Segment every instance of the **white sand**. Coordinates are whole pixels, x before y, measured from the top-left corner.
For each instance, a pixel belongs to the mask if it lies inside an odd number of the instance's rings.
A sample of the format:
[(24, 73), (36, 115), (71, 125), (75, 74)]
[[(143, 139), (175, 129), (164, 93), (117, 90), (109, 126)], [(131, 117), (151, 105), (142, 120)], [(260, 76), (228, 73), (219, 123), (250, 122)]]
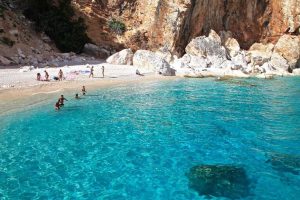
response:
[[(140, 71), (146, 76), (139, 76), (135, 74), (136, 68), (137, 67), (131, 66), (112, 65), (104, 63), (97, 64), (94, 64), (94, 78), (89, 78), (89, 73), (91, 65), (81, 65), (67, 66), (59, 68), (46, 68), (49, 74), (51, 79), (49, 82), (36, 80), (36, 74), (40, 72), (44, 79), (44, 68), (36, 69), (26, 72), (20, 72), (20, 69), (0, 69), (0, 115), (5, 114), (23, 109), (27, 109), (37, 104), (48, 102), (54, 99), (56, 100), (60, 94), (66, 94), (72, 92), (80, 92), (83, 85), (85, 85), (88, 91), (94, 89), (116, 85), (149, 81), (156, 80), (163, 80), (170, 79), (170, 77), (163, 77), (148, 71)], [(51, 78), (58, 75), (59, 69), (62, 69), (68, 80), (60, 81), (55, 81)], [(102, 72), (101, 68), (103, 65), (105, 69), (105, 77), (102, 79)], [(79, 72), (79, 75), (70, 75), (70, 73), (75, 71)], [(87, 73), (81, 73), (81, 72), (87, 71)], [(70, 76), (72, 80), (69, 80)], [(51, 103), (49, 106), (53, 106)]]
[[(91, 65), (76, 65), (72, 66), (66, 66), (59, 68), (44, 68), (34, 69), (30, 71), (26, 72), (20, 72), (23, 70), (17, 69), (0, 69), (0, 89), (15, 88), (22, 88), (32, 86), (50, 84), (57, 82), (58, 81), (53, 80), (53, 77), (58, 75), (59, 70), (62, 69), (66, 78), (65, 82), (66, 81), (93, 80), (93, 79), (89, 79), (89, 73)], [(103, 79), (119, 78), (123, 77), (132, 78), (136, 77), (135, 72), (136, 68), (132, 66), (112, 65), (104, 63), (100, 63), (94, 65), (94, 80), (101, 78), (102, 80), (102, 72), (101, 67), (104, 66), (105, 70), (105, 78)], [(51, 82), (40, 81), (36, 81), (36, 74), (39, 73), (43, 76), (41, 77), (44, 78), (44, 71), (46, 69), (50, 76)], [(142, 73), (151, 73), (146, 71), (145, 71)]]

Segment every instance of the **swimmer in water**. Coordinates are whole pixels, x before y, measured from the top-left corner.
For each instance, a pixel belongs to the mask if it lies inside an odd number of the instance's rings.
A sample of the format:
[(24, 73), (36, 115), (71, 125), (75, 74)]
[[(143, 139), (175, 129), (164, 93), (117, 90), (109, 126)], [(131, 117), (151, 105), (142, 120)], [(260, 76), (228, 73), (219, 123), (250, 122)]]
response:
[(79, 96), (77, 92), (75, 95), (75, 99), (79, 99)]
[(82, 94), (85, 95), (86, 94), (86, 90), (84, 85), (82, 88)]
[(62, 96), (58, 99), (58, 101), (60, 104), (60, 106), (64, 106), (64, 100), (68, 101), (65, 97), (64, 99), (64, 95), (60, 95)]

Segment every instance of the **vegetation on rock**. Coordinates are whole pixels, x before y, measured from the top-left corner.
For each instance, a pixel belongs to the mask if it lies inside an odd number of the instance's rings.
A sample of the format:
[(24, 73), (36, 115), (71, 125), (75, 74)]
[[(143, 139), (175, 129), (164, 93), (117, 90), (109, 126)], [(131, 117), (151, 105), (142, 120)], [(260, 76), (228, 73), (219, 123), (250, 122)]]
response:
[(126, 31), (126, 27), (124, 23), (115, 19), (112, 19), (108, 21), (108, 25), (111, 31), (116, 34), (121, 35)]
[(73, 9), (71, 5), (71, 0), (61, 0), (57, 1), (51, 0), (42, 0), (44, 1), (36, 0), (27, 0), (27, 8), (24, 12), (25, 16), (31, 20), (33, 20), (35, 23), (37, 31), (44, 31), (55, 43), (58, 48), (63, 52), (74, 52), (79, 53), (83, 50), (84, 46), (89, 40), (89, 39), (86, 33), (86, 27), (82, 18), (74, 19), (74, 13)]

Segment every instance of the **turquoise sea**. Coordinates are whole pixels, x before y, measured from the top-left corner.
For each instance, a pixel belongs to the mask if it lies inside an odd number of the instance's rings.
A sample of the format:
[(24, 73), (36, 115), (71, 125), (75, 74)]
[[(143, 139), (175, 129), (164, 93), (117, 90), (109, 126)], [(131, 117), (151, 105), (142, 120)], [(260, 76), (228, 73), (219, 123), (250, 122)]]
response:
[[(300, 78), (277, 78), (273, 80), (241, 79), (218, 81), (211, 79), (186, 79), (163, 81), (156, 81), (118, 86), (89, 92), (83, 99), (77, 100), (66, 94), (69, 100), (60, 112), (53, 111), (55, 100), (49, 104), (35, 106), (29, 109), (0, 117), (0, 199), (91, 199), (116, 200), (120, 199), (137, 200), (233, 199), (280, 200), (300, 200)], [(232, 171), (213, 175), (208, 169), (209, 176), (214, 178), (209, 187), (204, 186), (207, 182), (203, 182), (195, 187), (202, 187), (200, 192), (191, 185), (189, 173), (194, 166), (230, 166), (239, 168), (235, 181), (243, 187), (237, 187), (227, 178), (236, 172)]]

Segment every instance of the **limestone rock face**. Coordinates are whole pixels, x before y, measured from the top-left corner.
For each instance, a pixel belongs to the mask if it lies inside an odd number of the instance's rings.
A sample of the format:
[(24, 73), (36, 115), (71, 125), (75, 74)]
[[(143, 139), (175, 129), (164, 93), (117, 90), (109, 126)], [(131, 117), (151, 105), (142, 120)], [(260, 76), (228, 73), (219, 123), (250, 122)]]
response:
[(170, 76), (175, 75), (174, 72), (175, 71), (171, 69), (169, 63), (158, 55), (153, 52), (145, 50), (139, 50), (134, 54), (133, 59), (133, 65), (139, 68), (154, 72), (166, 76)]
[(279, 40), (275, 46), (274, 52), (278, 53), (279, 54), (288, 61), (289, 65), (293, 68), (295, 68), (297, 62), (300, 58), (300, 36), (283, 35)]
[(226, 58), (226, 49), (220, 44), (219, 40), (214, 40), (210, 37), (201, 36), (194, 39), (187, 45), (186, 49), (186, 53), (190, 54), (191, 55), (201, 57), (218, 56), (224, 58)]
[[(96, 1), (86, 0), (71, 0), (78, 15), (84, 17), (88, 28), (88, 34), (92, 41), (99, 46), (110, 46), (114, 48), (129, 47), (136, 49), (146, 48), (154, 51), (162, 47), (166, 47), (172, 54), (183, 55), (185, 47), (193, 38), (204, 35), (208, 35), (211, 29), (217, 32), (224, 31), (231, 31), (231, 37), (236, 38), (242, 48), (247, 50), (254, 42), (269, 42), (276, 43), (280, 37), (285, 33), (290, 33), (299, 35), (300, 19), (300, 0), (257, 0), (253, 1), (243, 0), (238, 1), (234, 0), (228, 0), (224, 1), (218, 0), (156, 0), (100, 0)], [(123, 36), (115, 35), (111, 33), (107, 25), (110, 18), (115, 18), (123, 22), (126, 26), (127, 30)]]
[(107, 59), (106, 62), (111, 64), (120, 65), (132, 65), (133, 63), (133, 55), (134, 55), (131, 49), (125, 49), (121, 51), (115, 54), (114, 54)]

